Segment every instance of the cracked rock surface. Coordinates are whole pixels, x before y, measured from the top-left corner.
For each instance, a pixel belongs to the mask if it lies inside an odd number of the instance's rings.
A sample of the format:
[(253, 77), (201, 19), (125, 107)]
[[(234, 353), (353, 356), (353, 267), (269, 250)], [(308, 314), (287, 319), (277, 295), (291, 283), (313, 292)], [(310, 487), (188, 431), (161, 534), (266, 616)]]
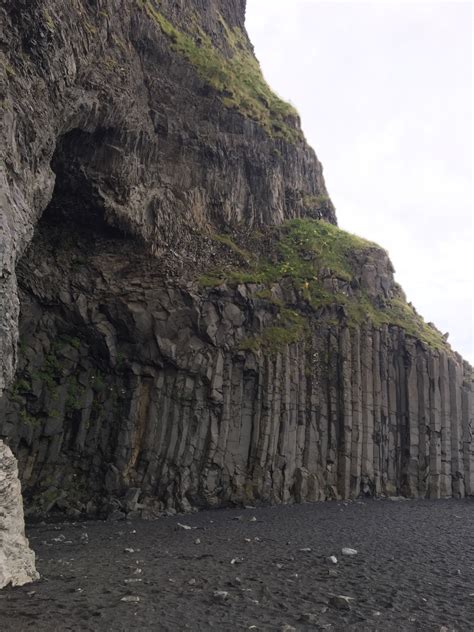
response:
[(0, 439), (0, 589), (7, 585), (20, 586), (40, 578), (35, 569), (35, 555), (30, 549), (25, 534), (24, 528), (23, 505), (16, 461), (10, 449)]
[(244, 27), (245, 0), (174, 1), (76, 0), (5, 0), (0, 11), (2, 40), (0, 74), (4, 111), (0, 140), (3, 165), (0, 175), (0, 434), (16, 455), (28, 514), (42, 516), (57, 512), (73, 517), (151, 517), (199, 508), (260, 503), (282, 503), (377, 496), (464, 497), (474, 492), (473, 403), (472, 368), (407, 304), (386, 253), (375, 245), (338, 230), (318, 159), (304, 139), (296, 111), (273, 95), (263, 80)]

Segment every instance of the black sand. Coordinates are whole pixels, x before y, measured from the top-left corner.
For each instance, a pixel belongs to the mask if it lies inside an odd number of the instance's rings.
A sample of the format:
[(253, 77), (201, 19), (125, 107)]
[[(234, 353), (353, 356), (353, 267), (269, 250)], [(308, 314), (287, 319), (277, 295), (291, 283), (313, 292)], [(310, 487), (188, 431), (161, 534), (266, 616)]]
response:
[[(28, 535), (35, 551), (42, 579), (33, 585), (0, 591), (0, 631), (72, 631), (281, 630), (346, 630), (391, 632), (406, 631), (474, 631), (474, 499), (461, 501), (377, 501), (324, 503), (256, 509), (207, 511), (187, 516), (176, 516), (155, 521), (103, 522), (30, 526)], [(343, 546), (357, 549), (357, 555), (351, 557), (340, 554)], [(326, 559), (329, 555), (337, 555), (337, 565)], [(140, 598), (138, 602), (120, 600), (124, 597)], [(353, 598), (348, 601), (335, 598), (338, 594)], [(186, 530), (177, 524), (193, 527)]]

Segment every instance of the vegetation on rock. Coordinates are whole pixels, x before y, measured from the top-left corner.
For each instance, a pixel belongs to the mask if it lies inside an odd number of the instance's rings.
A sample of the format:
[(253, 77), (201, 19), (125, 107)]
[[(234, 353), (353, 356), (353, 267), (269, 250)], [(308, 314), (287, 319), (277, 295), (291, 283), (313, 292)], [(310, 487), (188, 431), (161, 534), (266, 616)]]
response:
[[(248, 252), (238, 245), (227, 235), (218, 237), (220, 243), (239, 255), (239, 264), (211, 272), (199, 278), (200, 285), (207, 288), (224, 284), (253, 283), (261, 285), (258, 297), (273, 301), (271, 287), (285, 279), (290, 279), (299, 297), (314, 310), (335, 307), (341, 308), (343, 316), (349, 326), (357, 326), (369, 320), (374, 326), (390, 325), (402, 327), (407, 333), (435, 349), (447, 348), (447, 344), (438, 330), (425, 322), (412, 306), (408, 304), (401, 288), (394, 283), (391, 297), (381, 301), (373, 300), (361, 286), (360, 278), (364, 264), (375, 264), (381, 257), (388, 260), (385, 252), (376, 244), (340, 229), (328, 222), (309, 219), (292, 219), (280, 226), (271, 228), (270, 252), (269, 256), (259, 256), (253, 253), (268, 251), (268, 245), (259, 247), (257, 243), (263, 239), (262, 235), (253, 235), (257, 244), (252, 244), (252, 253)], [(266, 338), (271, 337), (269, 332), (258, 342), (259, 346), (274, 347)], [(290, 326), (289, 331), (283, 338), (301, 336), (301, 328), (296, 332)], [(250, 343), (244, 340), (243, 345), (248, 347)]]
[(201, 77), (221, 95), (223, 104), (230, 108), (235, 108), (247, 117), (257, 121), (270, 135), (280, 137), (293, 143), (303, 137), (298, 125), (299, 117), (295, 108), (282, 100), (273, 92), (264, 79), (259, 63), (255, 58), (244, 34), (239, 28), (230, 28), (221, 15), (220, 22), (225, 32), (227, 41), (232, 54), (227, 57), (213, 45), (211, 39), (195, 21), (192, 33), (185, 32), (175, 27), (159, 10), (156, 2), (152, 0), (139, 0), (139, 4), (158, 25), (164, 34), (170, 39), (172, 48), (194, 65)]

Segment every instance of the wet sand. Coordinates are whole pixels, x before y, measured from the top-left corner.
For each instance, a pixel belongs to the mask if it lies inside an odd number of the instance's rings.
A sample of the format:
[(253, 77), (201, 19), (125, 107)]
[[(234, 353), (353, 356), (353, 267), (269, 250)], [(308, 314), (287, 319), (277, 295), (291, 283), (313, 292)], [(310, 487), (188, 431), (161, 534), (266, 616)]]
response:
[[(28, 533), (42, 579), (32, 585), (0, 591), (0, 631), (101, 631), (256, 630), (299, 631), (312, 630), (381, 632), (410, 631), (474, 631), (474, 499), (431, 501), (376, 501), (336, 502), (248, 509), (215, 510), (148, 521), (96, 522), (30, 525)], [(358, 550), (351, 556), (341, 554), (343, 546)], [(337, 564), (327, 559), (334, 554)]]

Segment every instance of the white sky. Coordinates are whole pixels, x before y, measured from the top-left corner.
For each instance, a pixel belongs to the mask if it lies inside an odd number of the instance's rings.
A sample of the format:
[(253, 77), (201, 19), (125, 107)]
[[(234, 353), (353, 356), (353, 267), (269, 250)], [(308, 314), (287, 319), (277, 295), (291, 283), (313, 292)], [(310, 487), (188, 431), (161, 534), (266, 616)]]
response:
[(284, 98), (294, 103), (301, 115), (304, 132), (324, 166), (325, 181), (337, 212), (340, 227), (375, 241), (388, 250), (396, 270), (396, 276), (410, 299), (427, 321), (432, 321), (444, 332), (449, 331), (451, 346), (474, 364), (473, 328), (474, 250), (472, 196), (472, 9), (470, 2), (388, 2), (380, 0), (371, 2), (300, 0), (247, 0), (247, 28), (268, 83)]

